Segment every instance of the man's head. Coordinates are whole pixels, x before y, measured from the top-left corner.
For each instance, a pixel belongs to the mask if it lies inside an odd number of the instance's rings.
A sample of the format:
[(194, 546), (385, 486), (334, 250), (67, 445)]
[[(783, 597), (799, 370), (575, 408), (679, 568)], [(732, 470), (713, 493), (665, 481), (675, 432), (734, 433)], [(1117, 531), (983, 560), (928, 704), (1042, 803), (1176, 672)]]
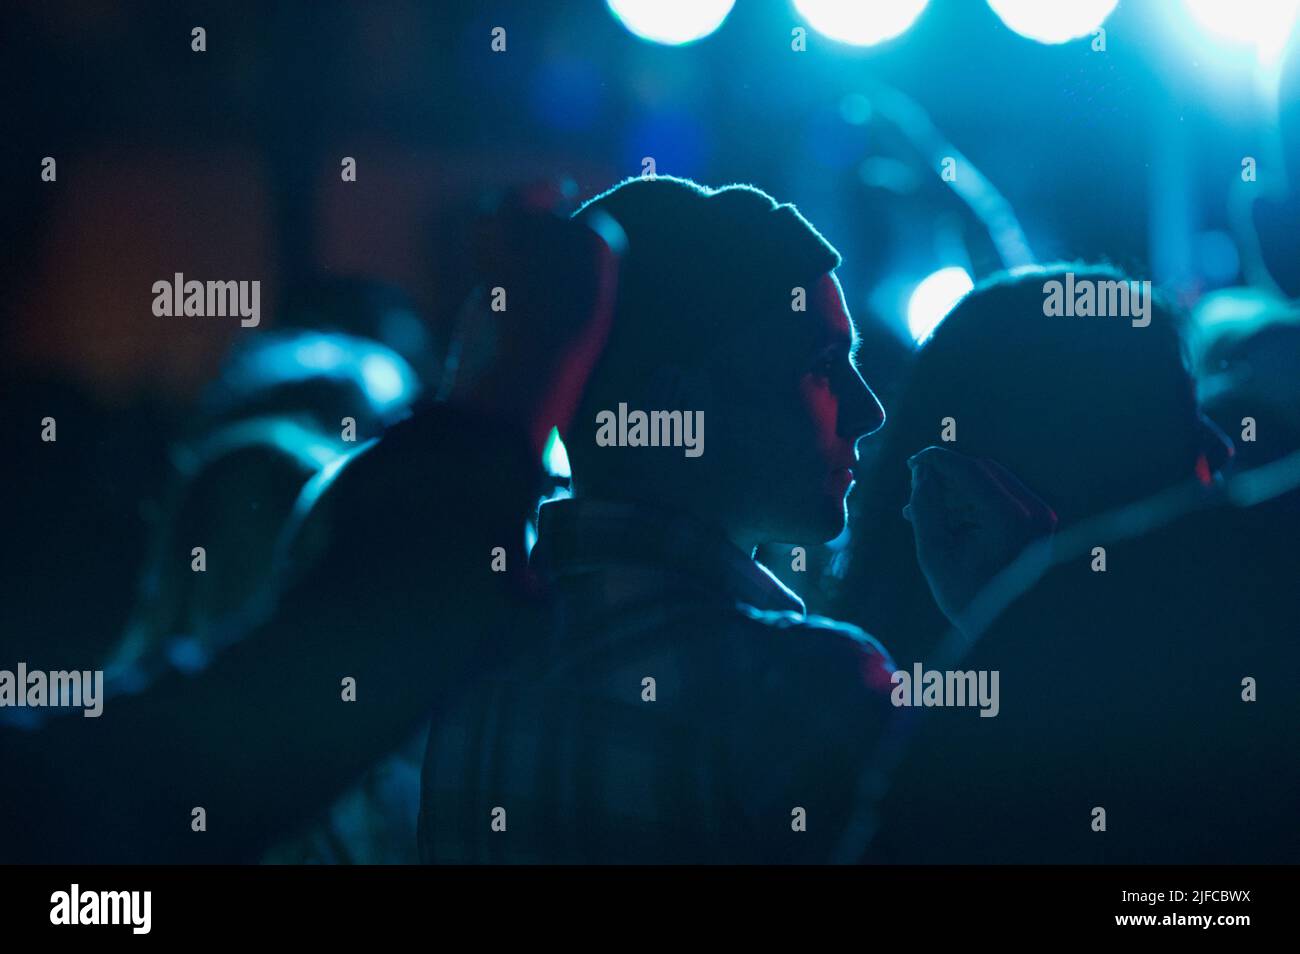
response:
[[(641, 501), (686, 510), (717, 524), (743, 548), (767, 541), (820, 542), (840, 533), (857, 439), (880, 426), (884, 413), (851, 362), (855, 333), (834, 273), (840, 256), (794, 208), (746, 185), (710, 190), (685, 180), (659, 177), (627, 181), (587, 203), (577, 214), (599, 209), (618, 221), (627, 237), (611, 337), (586, 391), (575, 425), (566, 436), (577, 495)], [(704, 425), (703, 453), (689, 457), (682, 446), (610, 446), (608, 431), (598, 443), (598, 415), (618, 416), (622, 404), (631, 412), (679, 411)]]

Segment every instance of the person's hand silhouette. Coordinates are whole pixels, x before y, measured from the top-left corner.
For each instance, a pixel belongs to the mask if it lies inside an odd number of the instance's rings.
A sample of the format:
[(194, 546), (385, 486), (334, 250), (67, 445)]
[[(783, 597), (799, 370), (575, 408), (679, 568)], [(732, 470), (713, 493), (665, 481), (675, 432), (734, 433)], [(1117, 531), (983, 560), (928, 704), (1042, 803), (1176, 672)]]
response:
[(540, 453), (553, 425), (564, 430), (571, 420), (587, 381), (605, 345), (612, 320), (619, 257), (624, 241), (620, 227), (606, 215), (571, 217), (556, 212), (544, 195), (522, 192), (510, 194), (495, 213), (481, 222), (474, 237), (475, 263), (481, 281), (478, 295), (461, 314), (453, 398), (494, 411), (527, 427), (535, 450)]
[(1058, 520), (1051, 508), (1001, 465), (991, 460), (973, 458), (931, 445), (908, 460), (912, 473), (911, 499), (903, 514), (912, 524), (918, 560), (938, 606), (953, 623), (960, 626), (963, 613), (980, 590), (1030, 544), (1054, 532)]

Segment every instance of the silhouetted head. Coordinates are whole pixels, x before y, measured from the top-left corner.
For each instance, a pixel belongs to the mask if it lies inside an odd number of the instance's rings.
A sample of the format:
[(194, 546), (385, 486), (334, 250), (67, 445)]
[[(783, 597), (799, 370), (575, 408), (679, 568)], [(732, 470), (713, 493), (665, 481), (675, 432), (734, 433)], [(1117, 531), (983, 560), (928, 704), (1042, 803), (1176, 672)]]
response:
[[(900, 516), (911, 489), (906, 458), (927, 446), (936, 445), (1003, 464), (1057, 512), (1062, 527), (1145, 497), (1199, 474), (1205, 480), (1232, 450), (1201, 416), (1185, 354), (1180, 317), (1157, 298), (1143, 293), (1145, 316), (1080, 316), (1078, 305), (1088, 282), (1096, 295), (1110, 282), (1128, 283), (1127, 277), (1111, 269), (1080, 265), (1057, 265), (996, 277), (967, 294), (922, 344), (882, 436), (878, 457), (853, 505), (852, 536), (845, 578), (838, 586), (833, 612), (871, 629), (905, 656), (945, 626), (916, 563), (911, 526)], [(1074, 294), (1076, 315), (1050, 314), (1049, 296), (1058, 285), (1062, 299)]]
[[(577, 495), (663, 504), (711, 520), (744, 548), (766, 541), (820, 542), (841, 532), (857, 439), (880, 426), (884, 413), (851, 362), (855, 333), (836, 278), (839, 255), (794, 208), (746, 185), (710, 190), (685, 180), (659, 177), (626, 181), (578, 210), (602, 209), (620, 223), (627, 237), (613, 326), (606, 350), (590, 381), (576, 421), (566, 439)], [(703, 442), (697, 446), (619, 446), (637, 439), (621, 422), (634, 412), (680, 411), (683, 424), (703, 425)], [(665, 433), (663, 419), (649, 428)]]
[[(1146, 290), (1139, 302), (1121, 300), (1129, 288), (1141, 294), (1143, 286), (1109, 267), (1056, 265), (993, 279), (965, 296), (922, 345), (891, 423), (889, 440), (900, 461), (928, 444), (940, 444), (965, 454), (993, 459), (1006, 466), (1053, 507), (1065, 523), (1138, 499), (1194, 475), (1200, 453), (1222, 453), (1208, 444), (1184, 347), (1182, 319)], [(1093, 295), (1093, 309), (1125, 314), (1082, 316), (1086, 295)], [(943, 442), (943, 418), (954, 420), (956, 442)], [(1048, 298), (1058, 290), (1062, 314), (1047, 315), (1058, 303)], [(1125, 316), (1139, 307), (1146, 307), (1145, 317)]]

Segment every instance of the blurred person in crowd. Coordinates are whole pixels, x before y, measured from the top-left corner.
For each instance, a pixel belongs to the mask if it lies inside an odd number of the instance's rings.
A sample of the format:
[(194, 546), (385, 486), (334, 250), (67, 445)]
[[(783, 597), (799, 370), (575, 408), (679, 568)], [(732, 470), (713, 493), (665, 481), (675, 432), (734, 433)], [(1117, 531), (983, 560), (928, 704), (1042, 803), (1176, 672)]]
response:
[[(199, 400), (196, 418), (171, 448), (169, 484), (156, 510), (151, 554), (140, 585), (137, 609), (109, 670), (119, 670), (157, 650), (168, 637), (179, 637), (202, 657), (220, 648), (220, 624), (274, 593), (278, 541), (309, 478), (373, 438), (408, 413), (420, 387), (411, 369), (398, 354), (375, 342), (339, 334), (276, 331), (263, 333), (235, 350)], [(195, 571), (193, 547), (203, 547), (202, 571)]]
[(191, 655), (165, 654), (169, 666), (142, 685), (109, 697), (97, 719), (43, 713), (36, 726), (0, 725), (10, 769), (0, 789), (4, 860), (98, 861), (393, 860), (366, 853), (387, 840), (387, 820), (358, 816), (355, 784), (366, 777), (388, 793), (406, 780), (374, 774), (375, 766), (412, 736), (442, 695), (545, 618), (528, 575), (523, 527), (536, 501), (540, 452), (553, 425), (564, 425), (607, 332), (615, 260), (608, 244), (586, 225), (521, 210), (497, 228), (503, 256), (517, 252), (516, 232), (524, 232), (531, 265), (523, 269), (499, 261), (523, 320), (482, 376), (463, 381), (443, 404), (424, 403), (380, 437), (311, 479), (303, 492), (307, 512), (294, 515), (287, 533), (282, 591), (267, 612), (246, 620), (243, 632), (196, 669)]
[(1273, 296), (1244, 289), (1227, 289), (1204, 297), (1194, 309), (1193, 352), (1203, 402), (1209, 415), (1235, 438), (1239, 468), (1249, 468), (1278, 459), (1300, 448), (1300, 379), (1295, 370), (1300, 361), (1300, 306), (1282, 301)]
[(1149, 300), (1149, 325), (1136, 327), (1130, 318), (1050, 316), (1044, 307), (1053, 282), (1064, 284), (1068, 272), (1076, 284), (1130, 280), (1112, 269), (1077, 264), (1023, 270), (988, 281), (962, 299), (923, 343), (881, 439), (882, 446), (853, 501), (847, 558), (837, 579), (827, 581), (835, 615), (872, 628), (904, 662), (925, 659), (948, 625), (914, 556), (913, 532), (902, 513), (912, 487), (908, 459), (929, 445), (1001, 464), (1044, 500), (1065, 527), (1198, 474), (1207, 483), (1231, 453), (1231, 443), (1200, 414), (1179, 318), (1156, 297)]
[[(946, 678), (997, 672), (1002, 694), (996, 717), (983, 719), (960, 707), (899, 708), (893, 725), (908, 742), (892, 750), (901, 762), (864, 813), (881, 825), (869, 857), (901, 862), (1098, 862), (1227, 863), (1251, 860), (1296, 861), (1300, 846), (1287, 819), (1300, 792), (1292, 739), (1300, 693), (1300, 659), (1284, 628), (1297, 607), (1295, 596), (1275, 582), (1300, 572), (1293, 541), (1300, 463), (1275, 460), (1270, 471), (1220, 471), (1231, 446), (1218, 429), (1200, 420), (1174, 314), (1158, 306), (1146, 328), (1111, 322), (1111, 333), (1087, 330), (1109, 318), (1052, 319), (1041, 314), (1042, 282), (1051, 272), (972, 292), (922, 350), (915, 386), (925, 385), (921, 424), (949, 413), (956, 421), (958, 454), (934, 446), (913, 456), (905, 513), (920, 576), (934, 555), (952, 551), (968, 538), (1003, 532), (996, 521), (977, 519), (953, 475), (994, 455), (1032, 483), (1019, 500), (1042, 500), (1059, 510), (1061, 528), (1051, 569), (1028, 565), (995, 591), (994, 609), (972, 629), (941, 627), (915, 659)], [(979, 356), (977, 326), (992, 340), (1024, 348), (1022, 357), (973, 361), (963, 381), (956, 355)], [(932, 365), (941, 330), (964, 320), (968, 334), (945, 339), (949, 361)], [(1037, 333), (1035, 325), (1056, 320), (1072, 323)], [(863, 578), (857, 598), (879, 595)], [(988, 395), (972, 398), (978, 378)], [(1164, 338), (1140, 338), (1164, 326)]]
[[(1300, 575), (1294, 504), (1300, 481), (1300, 461), (1290, 459), (1227, 477), (1221, 493), (1208, 493), (1196, 478), (1068, 528), (1055, 538), (1054, 564), (1044, 575), (1034, 566), (999, 584), (993, 619), (948, 637), (927, 664), (948, 682), (965, 674), (998, 673), (1000, 702), (996, 718), (981, 718), (968, 708), (897, 709), (901, 760), (868, 810), (881, 824), (868, 858), (904, 863), (1043, 863), (1182, 864), (1297, 863), (1300, 839), (1292, 820), (1300, 786), (1293, 731), (1300, 720), (1300, 651), (1288, 632), (1298, 604), (1294, 589), (1278, 583)], [(928, 490), (918, 481), (909, 505), (920, 553), (924, 535), (947, 535), (963, 508), (932, 499), (947, 496), (941, 479)], [(963, 535), (989, 532), (997, 527), (963, 518)]]

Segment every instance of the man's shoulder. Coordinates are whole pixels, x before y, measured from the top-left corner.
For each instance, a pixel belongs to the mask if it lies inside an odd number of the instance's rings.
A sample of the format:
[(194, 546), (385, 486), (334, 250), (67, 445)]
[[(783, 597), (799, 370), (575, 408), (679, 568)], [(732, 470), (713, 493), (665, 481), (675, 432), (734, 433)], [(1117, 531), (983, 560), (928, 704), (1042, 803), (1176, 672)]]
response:
[(671, 628), (683, 643), (721, 649), (726, 666), (749, 671), (750, 677), (770, 686), (800, 684), (813, 687), (861, 689), (866, 694), (888, 695), (895, 666), (887, 650), (874, 638), (856, 626), (825, 617), (792, 612), (761, 610), (744, 604), (716, 602), (685, 606)]

